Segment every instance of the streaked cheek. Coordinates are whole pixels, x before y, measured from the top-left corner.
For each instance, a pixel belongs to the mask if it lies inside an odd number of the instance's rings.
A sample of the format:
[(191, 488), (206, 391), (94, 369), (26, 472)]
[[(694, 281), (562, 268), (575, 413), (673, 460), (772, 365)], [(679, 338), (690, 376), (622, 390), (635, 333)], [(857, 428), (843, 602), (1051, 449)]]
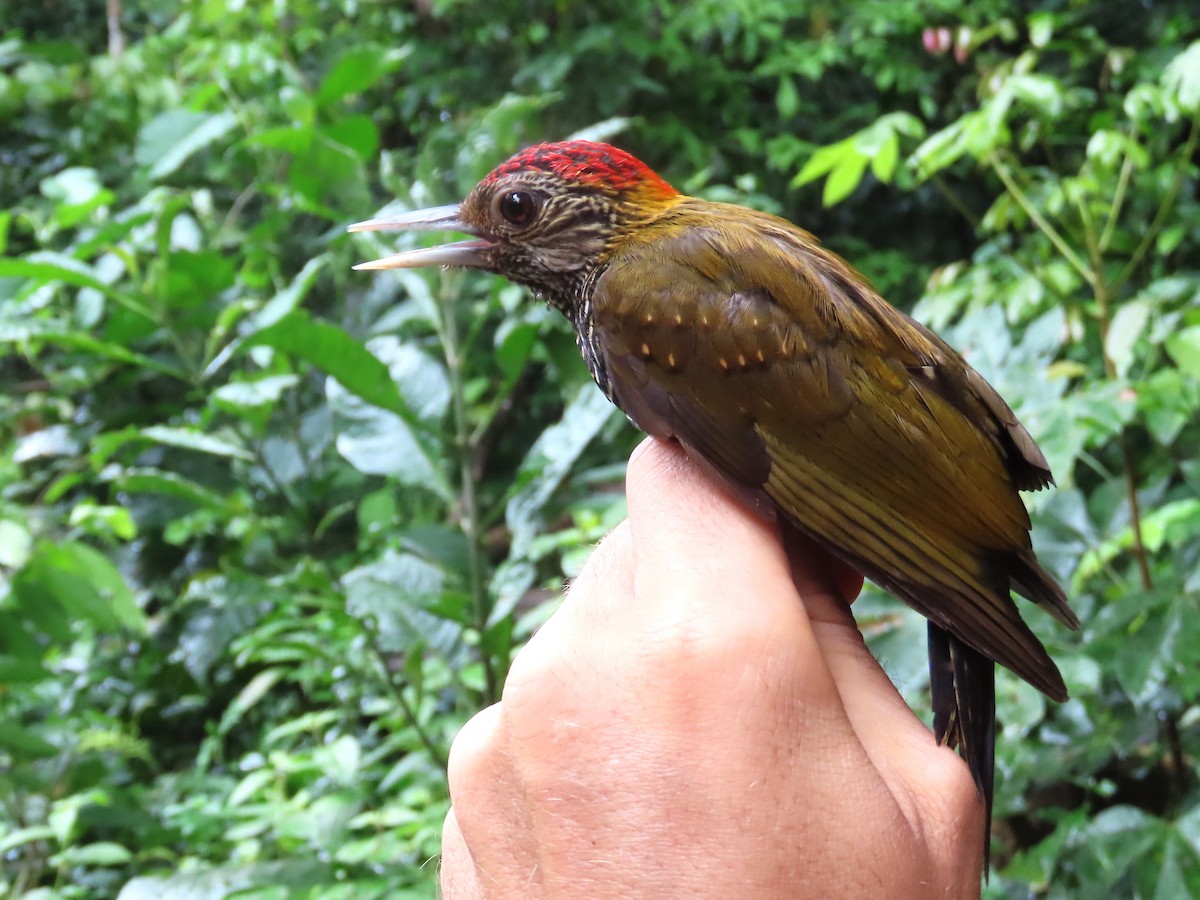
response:
[(551, 242), (536, 248), (534, 252), (538, 259), (547, 270), (554, 272), (569, 272), (584, 268), (592, 264), (603, 251), (606, 241), (606, 231), (597, 225), (578, 227), (558, 236)]

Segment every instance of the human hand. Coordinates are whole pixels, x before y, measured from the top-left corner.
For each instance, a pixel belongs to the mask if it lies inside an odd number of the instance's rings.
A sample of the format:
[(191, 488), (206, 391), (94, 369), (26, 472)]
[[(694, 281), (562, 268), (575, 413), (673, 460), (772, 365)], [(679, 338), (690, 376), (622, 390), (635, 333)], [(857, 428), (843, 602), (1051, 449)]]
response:
[(913, 715), (865, 646), (847, 606), (862, 582), (813, 546), (796, 540), (786, 553), (777, 527), (751, 515), (672, 445), (647, 440), (630, 460), (627, 482), (629, 518), (598, 546), (569, 592), (567, 600), (515, 659), (501, 701), (468, 721), (452, 746), (449, 771), (452, 806), (443, 834), (442, 887), (448, 900), (483, 897), (956, 898), (978, 896), (984, 810), (965, 765)]

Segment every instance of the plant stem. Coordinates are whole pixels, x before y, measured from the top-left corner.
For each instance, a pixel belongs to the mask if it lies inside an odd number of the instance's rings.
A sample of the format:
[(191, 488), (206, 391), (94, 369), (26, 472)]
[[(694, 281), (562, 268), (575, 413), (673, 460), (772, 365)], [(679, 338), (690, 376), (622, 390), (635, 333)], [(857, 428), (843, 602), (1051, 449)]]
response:
[(1105, 225), (1098, 241), (1098, 246), (1101, 253), (1106, 252), (1115, 231), (1115, 227), (1123, 207), (1129, 182), (1133, 168), (1132, 156), (1126, 152), (1122, 165), (1114, 195), (1113, 201), (1106, 219)]
[[(1115, 382), (1118, 377), (1116, 366), (1109, 354), (1107, 340), (1111, 324), (1111, 289), (1105, 280), (1103, 266), (1103, 252), (1085, 202), (1081, 200), (1077, 204), (1088, 254), (1094, 276), (1091, 280), (1097, 311), (1097, 320), (1100, 336), (1103, 361), (1107, 377)], [(1118, 436), (1118, 446), (1122, 460), (1124, 477), (1129, 504), (1134, 556), (1138, 566), (1143, 589), (1152, 590), (1153, 582), (1143, 536), (1142, 516), (1137, 491), (1137, 475), (1128, 444), (1127, 430), (1123, 425)], [(1118, 204), (1114, 197), (1114, 203), (1110, 210)]]
[(435, 741), (423, 727), (415, 710), (404, 694), (403, 685), (395, 680), (387, 664), (387, 658), (378, 642), (378, 637), (374, 622), (369, 620), (362, 620), (361, 624), (366, 638), (382, 670), (383, 679), (389, 691), (393, 696), (401, 710), (405, 719), (415, 732), (420, 742), (433, 759), (444, 771), (448, 764), (448, 758), (442, 747)]
[(934, 185), (960, 214), (965, 218), (975, 231), (980, 231), (983, 221), (969, 208), (956, 191), (947, 184), (940, 174), (934, 174), (930, 180)]
[(995, 153), (988, 155), (988, 161), (1009, 192), (1034, 223), (1046, 236), (1076, 271), (1090, 284), (1094, 284), (1094, 274), (1061, 235), (1031, 202), (1021, 189), (1004, 163)]
[(1160, 205), (1151, 223), (1144, 233), (1141, 241), (1125, 267), (1112, 285), (1112, 290), (1114, 294), (1120, 290), (1132, 275), (1157, 237), (1168, 214), (1175, 202), (1186, 176), (1200, 136), (1200, 115), (1193, 117), (1187, 139), (1171, 184)]
[(483, 642), (491, 612), (489, 600), (483, 580), (483, 566), (480, 522), (473, 469), (474, 445), (466, 405), (463, 381), (463, 359), (454, 308), (453, 277), (443, 276), (441, 282), (442, 289), (435, 318), (446, 362), (451, 391), (455, 436), (455, 448), (459, 470), (461, 506), (460, 525), (468, 541), (468, 587), (475, 613), (475, 624), (480, 636), (479, 652), (485, 678), (486, 700), (490, 703), (498, 699), (498, 683), (490, 651), (485, 647)]

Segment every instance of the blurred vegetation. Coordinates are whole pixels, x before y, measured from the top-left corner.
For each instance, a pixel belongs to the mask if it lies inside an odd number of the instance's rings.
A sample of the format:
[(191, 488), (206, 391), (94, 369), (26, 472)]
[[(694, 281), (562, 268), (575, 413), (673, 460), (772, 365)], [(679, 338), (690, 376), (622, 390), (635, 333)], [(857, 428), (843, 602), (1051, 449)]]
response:
[[(598, 538), (623, 515), (622, 463), (637, 436), (590, 385), (566, 324), (499, 280), (460, 273), (354, 274), (350, 264), (394, 249), (376, 235), (346, 236), (344, 226), (382, 207), (448, 203), (524, 143), (581, 134), (617, 140), (687, 191), (762, 207), (795, 219), (849, 257), (895, 302), (945, 333), (1008, 398), (1046, 450), (1060, 487), (1030, 497), (1041, 555), (1067, 585), (1085, 626), (1076, 636), (1036, 619), (1073, 692), (1062, 707), (1002, 674), (993, 896), (1200, 898), (1200, 206), (1197, 199), (1200, 45), (1194, 2), (697, 0), (572, 3), (463, 0), (109, 3), (58, 1), (4, 6), (0, 61), (0, 894), (24, 898), (407, 897), (433, 893), (449, 739), (473, 712), (496, 697), (510, 659)], [(917, 708), (925, 708), (923, 628), (901, 607), (871, 592), (857, 608), (878, 655)]]

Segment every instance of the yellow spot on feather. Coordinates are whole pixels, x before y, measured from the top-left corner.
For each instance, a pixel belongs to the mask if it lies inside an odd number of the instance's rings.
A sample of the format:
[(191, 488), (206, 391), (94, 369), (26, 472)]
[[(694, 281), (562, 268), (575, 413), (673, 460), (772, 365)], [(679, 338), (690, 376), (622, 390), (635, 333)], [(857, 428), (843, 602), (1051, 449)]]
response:
[(728, 361), (722, 357), (718, 359), (719, 364), (724, 371), (728, 372), (730, 367)]
[(746, 367), (746, 359), (744, 354), (739, 353), (737, 358), (739, 367), (744, 368)]
[(652, 355), (652, 353), (648, 343), (644, 342), (641, 346), (641, 350), (643, 357), (649, 359)]
[(673, 352), (669, 352), (667, 358), (667, 362), (669, 367), (673, 369), (676, 367), (676, 360), (675, 356)]

